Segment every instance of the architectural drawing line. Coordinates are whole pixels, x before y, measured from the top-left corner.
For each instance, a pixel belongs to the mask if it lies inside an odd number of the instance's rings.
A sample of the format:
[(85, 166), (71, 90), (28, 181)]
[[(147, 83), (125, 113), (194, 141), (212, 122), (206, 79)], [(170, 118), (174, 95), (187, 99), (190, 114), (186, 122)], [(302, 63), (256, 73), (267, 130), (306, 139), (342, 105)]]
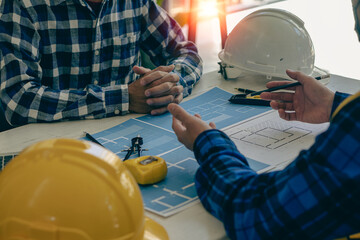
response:
[(267, 135), (262, 134), (261, 132), (266, 129), (263, 129), (259, 131), (248, 136), (255, 135), (260, 136), (270, 139), (274, 140), (276, 142), (280, 141), (285, 139), (286, 138), (279, 139), (272, 137), (271, 137)]
[(182, 190), (184, 190), (195, 185), (196, 184), (192, 183), (187, 185), (183, 187), (182, 186)]
[[(298, 127), (288, 127), (284, 129), (277, 129), (273, 127), (264, 127), (255, 131), (253, 131), (248, 129), (236, 131), (228, 135), (232, 138), (251, 144), (258, 146), (263, 147), (270, 149), (276, 149), (281, 147), (285, 145), (298, 140), (312, 133), (311, 131)], [(288, 135), (284, 137), (279, 136), (278, 138), (270, 136), (268, 131), (266, 135), (264, 133), (269, 130), (285, 133)], [(260, 137), (271, 140), (273, 142), (266, 144), (262, 143), (259, 139), (255, 142), (256, 137)], [(295, 130), (301, 130), (301, 135), (297, 136), (294, 133)], [(237, 135), (241, 135), (241, 133), (249, 133), (244, 136), (244, 134), (240, 137)]]
[(166, 203), (160, 201), (166, 197), (161, 197), (159, 198), (152, 201), (153, 202), (154, 202), (160, 205), (162, 205), (166, 207), (171, 209), (172, 208), (174, 207)]
[(100, 137), (99, 140), (101, 139), (105, 141), (104, 143), (103, 141), (103, 144), (110, 143), (117, 144), (116, 140), (122, 139), (126, 140), (130, 140), (128, 138), (124, 137), (121, 137), (123, 136), (117, 138), (111, 139), (112, 140), (102, 137)]
[(185, 170), (185, 168), (181, 166), (179, 166), (179, 164), (189, 161), (189, 160), (197, 162), (196, 161), (194, 158), (189, 157), (187, 158), (186, 158), (182, 160), (178, 161), (175, 163), (173, 163), (167, 162), (168, 168), (173, 167), (179, 168), (180, 169)]
[(179, 192), (171, 190), (170, 189), (164, 188), (164, 192), (165, 191), (171, 194), (171, 195), (175, 195), (181, 197), (185, 199), (191, 199), (191, 198), (185, 195), (179, 193)]
[(163, 153), (156, 155), (160, 157), (163, 155), (167, 154), (176, 150), (184, 146), (179, 146), (175, 148)]
[(158, 198), (152, 200), (151, 202), (156, 202), (161, 200), (165, 198), (165, 196), (162, 196)]
[(163, 211), (161, 212), (165, 214), (167, 213), (171, 213), (174, 209), (180, 209), (182, 208), (188, 204), (193, 202), (194, 204), (197, 203), (198, 199), (198, 197), (194, 197), (194, 198), (189, 199), (178, 205), (170, 208)]
[(301, 138), (302, 138), (310, 134), (311, 133), (306, 133), (308, 134), (305, 134), (296, 138), (295, 138), (291, 140), (286, 143), (284, 143), (284, 144), (279, 146), (279, 147), (283, 147), (282, 146), (290, 143), (298, 140)]
[(180, 166), (179, 167), (177, 163), (172, 164), (174, 163), (165, 162), (167, 163), (167, 165), (168, 169), (172, 167), (178, 168), (179, 169), (183, 170), (186, 168), (184, 168)]
[(145, 124), (158, 128), (171, 133), (176, 134), (174, 132), (165, 128), (163, 128), (157, 125), (149, 123), (150, 122), (146, 122), (138, 119), (132, 119), (135, 120), (144, 124)]

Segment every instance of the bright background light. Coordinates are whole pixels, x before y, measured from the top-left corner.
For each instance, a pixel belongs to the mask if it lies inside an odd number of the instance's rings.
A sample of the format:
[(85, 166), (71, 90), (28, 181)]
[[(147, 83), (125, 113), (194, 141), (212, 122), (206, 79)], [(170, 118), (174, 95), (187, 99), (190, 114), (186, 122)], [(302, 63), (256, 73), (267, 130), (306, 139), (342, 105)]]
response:
[(199, 1), (198, 12), (198, 17), (203, 18), (207, 18), (217, 16), (218, 12), (217, 5), (217, 1), (215, 0), (201, 0)]

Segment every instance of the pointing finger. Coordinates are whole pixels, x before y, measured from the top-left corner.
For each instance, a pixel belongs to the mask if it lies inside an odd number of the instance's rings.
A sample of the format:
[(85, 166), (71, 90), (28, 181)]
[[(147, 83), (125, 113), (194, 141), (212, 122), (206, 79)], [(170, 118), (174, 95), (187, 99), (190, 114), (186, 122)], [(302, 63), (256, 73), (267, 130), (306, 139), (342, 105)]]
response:
[(168, 109), (171, 114), (177, 119), (180, 120), (186, 127), (186, 124), (187, 120), (192, 118), (193, 116), (186, 112), (183, 108), (176, 104), (172, 103), (168, 105)]

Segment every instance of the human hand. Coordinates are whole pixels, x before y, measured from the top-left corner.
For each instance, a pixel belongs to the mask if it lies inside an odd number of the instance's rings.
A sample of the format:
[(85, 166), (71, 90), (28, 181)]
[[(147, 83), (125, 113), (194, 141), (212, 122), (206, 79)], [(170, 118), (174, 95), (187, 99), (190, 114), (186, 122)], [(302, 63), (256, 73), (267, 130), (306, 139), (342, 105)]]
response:
[(180, 142), (185, 145), (188, 149), (192, 151), (194, 143), (196, 139), (203, 131), (216, 128), (215, 124), (212, 121), (208, 124), (202, 120), (199, 114), (195, 114), (195, 117), (186, 112), (183, 108), (176, 104), (172, 103), (167, 106), (169, 111), (173, 116), (173, 120), (172, 127), (179, 141)]
[[(285, 72), (293, 79), (299, 81), (301, 85), (286, 89), (289, 90), (294, 90), (294, 93), (284, 92), (263, 92), (260, 96), (262, 99), (271, 100), (270, 104), (272, 108), (278, 111), (280, 118), (292, 121), (294, 120), (311, 123), (323, 123), (329, 121), (332, 105), (334, 98), (334, 93), (322, 84), (313, 78), (302, 73), (289, 70)], [(266, 87), (270, 88), (291, 83), (287, 81), (274, 81), (267, 83)]]
[(180, 103), (183, 99), (183, 87), (177, 84), (179, 80), (179, 76), (171, 72), (174, 68), (174, 64), (169, 66), (160, 66), (153, 70), (146, 69), (141, 67), (134, 67), (134, 72), (143, 76), (138, 80), (142, 86), (146, 87), (145, 96), (147, 97), (146, 104), (152, 108), (151, 113), (153, 115), (158, 115), (163, 113), (167, 111), (167, 105), (172, 102), (176, 103)]
[(147, 98), (145, 94), (146, 87), (141, 85), (139, 80), (137, 80), (129, 84), (128, 88), (129, 102), (129, 110), (130, 112), (141, 113), (147, 113), (151, 111), (153, 109), (146, 102)]

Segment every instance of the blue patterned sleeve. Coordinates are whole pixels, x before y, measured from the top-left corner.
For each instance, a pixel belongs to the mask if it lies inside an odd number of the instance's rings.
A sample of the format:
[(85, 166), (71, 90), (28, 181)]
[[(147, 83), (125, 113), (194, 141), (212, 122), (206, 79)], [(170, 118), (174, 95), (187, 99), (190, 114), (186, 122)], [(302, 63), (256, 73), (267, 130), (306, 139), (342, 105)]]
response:
[[(98, 118), (115, 115), (116, 109), (121, 113), (128, 110), (127, 85), (123, 85), (102, 87), (98, 85), (88, 84), (86, 88), (82, 88), (78, 87), (76, 82), (69, 83), (70, 87), (66, 90), (60, 89), (65, 86), (51, 87), (43, 82), (44, 70), (41, 66), (45, 64), (51, 64), (56, 61), (51, 59), (47, 60), (42, 58), (45, 54), (40, 52), (40, 48), (46, 51), (57, 49), (57, 45), (52, 45), (41, 40), (41, 35), (39, 30), (39, 26), (45, 24), (51, 25), (50, 19), (42, 20), (30, 2), (22, 1), (13, 1), (7, 0), (1, 2), (0, 17), (0, 53), (1, 103), (4, 108), (7, 121), (14, 125), (21, 125), (33, 122), (50, 122), (65, 119)], [(67, 66), (64, 64), (71, 64), (63, 60), (64, 66), (53, 66), (53, 72), (59, 74), (53, 77), (58, 77), (65, 70), (75, 66)], [(60, 32), (56, 32), (57, 40), (60, 47), (61, 44)], [(55, 51), (54, 55), (64, 54)], [(70, 78), (70, 75), (62, 75), (60, 76)], [(38, 9), (43, 6), (39, 2)], [(66, 81), (71, 82), (71, 78)], [(52, 85), (57, 85), (54, 81)]]
[(333, 113), (340, 104), (342, 102), (348, 97), (351, 95), (349, 94), (336, 91), (335, 93), (334, 100), (333, 102), (330, 116), (332, 116)]
[(202, 133), (196, 140), (194, 146), (195, 156), (200, 165), (196, 175), (196, 186), (199, 197), (204, 207), (212, 214), (222, 221), (228, 236), (233, 239), (328, 239), (346, 236), (358, 232), (360, 228), (360, 204), (358, 200), (360, 196), (360, 98), (348, 105), (338, 113), (327, 131), (318, 136), (310, 149), (301, 151), (298, 157), (284, 170), (258, 174), (249, 168), (244, 157), (236, 148), (233, 142), (223, 133), (217, 130), (210, 130)]
[(174, 72), (181, 78), (179, 82), (184, 88), (184, 97), (188, 96), (191, 92), (193, 87), (201, 77), (202, 71), (202, 60), (194, 43), (186, 40), (180, 26), (165, 11), (154, 3), (155, 2), (150, 0), (145, 2), (145, 7), (143, 7), (143, 13), (145, 24), (143, 24), (142, 35), (142, 39), (141, 48), (148, 54), (155, 65), (169, 65), (174, 64), (175, 66)]

